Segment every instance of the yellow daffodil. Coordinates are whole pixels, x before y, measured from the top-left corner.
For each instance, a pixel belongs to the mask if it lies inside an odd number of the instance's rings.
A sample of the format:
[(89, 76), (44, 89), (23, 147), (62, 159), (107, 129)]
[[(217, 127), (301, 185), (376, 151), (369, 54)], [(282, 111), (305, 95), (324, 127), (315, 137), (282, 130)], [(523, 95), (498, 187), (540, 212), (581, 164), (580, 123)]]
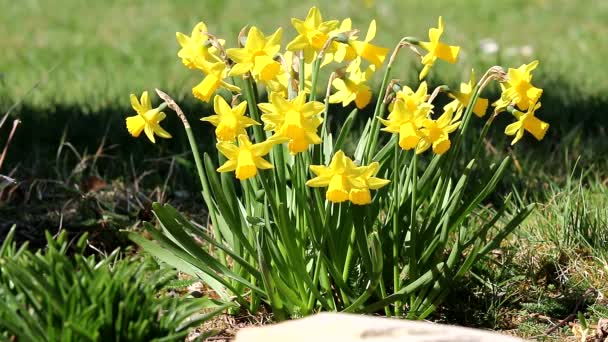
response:
[(200, 119), (211, 123), (217, 127), (215, 131), (218, 141), (234, 141), (237, 136), (247, 134), (245, 128), (255, 125), (260, 125), (258, 122), (244, 115), (247, 108), (247, 102), (243, 101), (232, 109), (225, 100), (220, 95), (216, 95), (214, 99), (214, 110), (216, 114)]
[(505, 134), (510, 135), (516, 135), (510, 145), (513, 145), (519, 141), (523, 136), (525, 130), (533, 135), (539, 141), (543, 139), (549, 127), (549, 124), (539, 119), (535, 115), (535, 111), (541, 107), (541, 103), (539, 102), (534, 105), (529, 106), (527, 112), (523, 113), (517, 110), (512, 111), (513, 115), (517, 118), (517, 121), (507, 126), (505, 130)]
[(457, 59), (460, 47), (456, 46), (451, 46), (440, 42), (439, 40), (444, 30), (444, 27), (441, 15), (438, 20), (438, 27), (429, 29), (429, 42), (419, 42), (420, 46), (429, 52), (422, 58), (422, 63), (424, 67), (421, 72), (419, 78), (422, 79), (427, 75), (434, 62), (439, 58), (451, 63), (455, 63)]
[(243, 180), (256, 176), (258, 169), (269, 169), (273, 168), (272, 164), (261, 157), (269, 153), (273, 146), (282, 141), (270, 139), (258, 144), (253, 144), (246, 135), (238, 135), (238, 146), (231, 142), (224, 141), (217, 143), (216, 147), (228, 160), (216, 170), (219, 172), (226, 172), (235, 171), (236, 179)]
[(150, 99), (147, 91), (144, 91), (139, 101), (134, 94), (129, 95), (132, 107), (137, 113), (137, 115), (126, 118), (126, 125), (129, 132), (133, 137), (139, 137), (142, 131), (143, 131), (151, 142), (155, 144), (155, 134), (162, 138), (171, 138), (172, 136), (160, 126), (160, 122), (165, 119), (166, 115), (161, 110), (167, 105), (164, 104), (152, 110)]
[(301, 92), (292, 100), (287, 100), (277, 93), (270, 94), (270, 103), (261, 103), (257, 106), (265, 113), (260, 117), (265, 124), (264, 129), (274, 131), (274, 136), (278, 138), (285, 137), (289, 139), (288, 147), (291, 153), (294, 154), (305, 151), (310, 144), (319, 144), (322, 140), (317, 134), (317, 128), (322, 122), (322, 118), (318, 116), (324, 109), (324, 105), (319, 102), (306, 102), (306, 92)]
[(349, 41), (349, 45), (353, 48), (356, 54), (357, 55), (373, 64), (377, 67), (383, 63), (385, 58), (389, 51), (387, 48), (379, 47), (369, 43), (375, 36), (376, 32), (376, 21), (372, 20), (369, 26), (367, 34), (364, 41), (359, 41), (353, 40)]
[[(468, 104), (471, 98), (475, 84), (475, 79), (473, 71), (471, 75), (471, 80), (467, 83), (460, 83), (460, 92), (452, 92), (448, 95), (455, 100), (447, 104), (444, 110), (449, 106), (453, 107), (453, 110), (456, 111), (461, 108), (465, 108)], [(474, 105), (473, 109), (473, 113), (479, 117), (483, 117), (487, 111), (488, 103), (488, 99), (478, 97)]]
[[(330, 37), (328, 33), (338, 27), (339, 23), (337, 20), (334, 20), (323, 22), (320, 11), (316, 7), (312, 7), (309, 11), (305, 21), (299, 19), (293, 18), (292, 24), (299, 34), (287, 45), (287, 50), (294, 51), (302, 50), (304, 53), (304, 58), (307, 63), (311, 63), (316, 54), (321, 50)], [(327, 51), (328, 55), (333, 52), (334, 51)]]
[(349, 67), (346, 71), (349, 72), (348, 76), (344, 76), (340, 78), (335, 78), (332, 82), (332, 86), (338, 91), (329, 97), (329, 103), (341, 103), (345, 107), (353, 101), (355, 101), (357, 108), (361, 109), (368, 105), (372, 96), (372, 92), (369, 86), (364, 83), (368, 81), (375, 69), (374, 65), (369, 66), (367, 70), (363, 72), (359, 69), (360, 59), (356, 59)]
[(223, 61), (212, 63), (204, 61), (199, 59), (194, 61), (194, 66), (207, 74), (201, 82), (192, 89), (192, 92), (195, 97), (205, 102), (209, 102), (213, 94), (221, 87), (223, 87), (233, 92), (239, 92), (239, 88), (224, 81), (224, 80), (228, 75), (228, 70), (226, 65)]
[(432, 108), (431, 104), (426, 103), (429, 97), (428, 92), (428, 88), (427, 83), (423, 80), (415, 92), (409, 86), (405, 86), (395, 94), (395, 102), (389, 105), (389, 110), (393, 110), (394, 103), (403, 102), (408, 110), (413, 112), (417, 110), (419, 106), (423, 105), (428, 107), (429, 106)]
[(453, 108), (449, 107), (437, 120), (427, 119), (423, 120), (421, 130), (423, 137), (417, 148), (416, 153), (422, 153), (430, 147), (432, 146), (432, 149), (435, 154), (442, 154), (448, 151), (451, 146), (451, 142), (449, 138), (449, 134), (456, 130), (459, 126), (461, 122), (459, 120), (462, 114), (462, 109), (458, 110), (455, 114)]
[(378, 119), (387, 127), (381, 129), (384, 131), (399, 134), (399, 145), (403, 150), (408, 150), (416, 148), (423, 137), (423, 135), (420, 129), (422, 123), (428, 116), (433, 106), (424, 102), (420, 103), (414, 107), (412, 107), (412, 103), (407, 101), (395, 101), (393, 108), (386, 120), (381, 118)]
[[(356, 40), (357, 37), (353, 35), (357, 32), (352, 29), (352, 21), (350, 18), (346, 18), (341, 22), (339, 27), (329, 32), (328, 37), (337, 37), (330, 45), (328, 49), (329, 55), (333, 54), (333, 58), (336, 62), (341, 63), (344, 61), (350, 61), (356, 58), (357, 54), (353, 47), (348, 44), (351, 40)], [(322, 66), (331, 62), (332, 59), (324, 58)]]
[(201, 58), (210, 62), (215, 62), (220, 61), (219, 57), (215, 56), (216, 48), (208, 44), (207, 27), (204, 22), (199, 22), (192, 31), (191, 37), (179, 32), (176, 33), (177, 40), (181, 47), (181, 48), (178, 52), (178, 57), (180, 57), (184, 65), (191, 69), (195, 68), (194, 60)]
[(360, 181), (364, 183), (366, 187), (359, 188), (355, 187), (350, 190), (349, 195), (349, 199), (353, 204), (360, 205), (365, 205), (371, 203), (371, 195), (370, 190), (375, 190), (385, 186), (391, 181), (375, 177), (379, 169), (379, 162), (374, 162), (369, 165), (361, 167), (363, 170), (360, 176), (358, 177)]
[(242, 75), (250, 71), (256, 80), (267, 81), (272, 80), (281, 70), (281, 64), (273, 59), (280, 50), (280, 42), (282, 35), (282, 28), (277, 29), (270, 37), (265, 37), (263, 33), (255, 26), (250, 28), (246, 41), (245, 47), (228, 49), (226, 54), (236, 63), (231, 69), (229, 75)]
[(498, 112), (502, 110), (511, 104), (517, 105), (520, 110), (527, 110), (532, 105), (536, 103), (542, 94), (542, 89), (534, 87), (531, 83), (532, 79), (532, 75), (531, 72), (539, 65), (538, 61), (534, 61), (529, 64), (522, 64), (518, 69), (508, 68), (508, 78), (507, 82), (501, 84), (502, 91), (501, 98), (493, 104)]
[(365, 169), (356, 166), (353, 161), (349, 158), (340, 150), (335, 153), (328, 167), (321, 165), (311, 165), (310, 170), (317, 176), (307, 181), (306, 185), (310, 187), (328, 187), (325, 198), (331, 202), (338, 203), (349, 200), (350, 192), (353, 188), (365, 189), (367, 185), (361, 177)]

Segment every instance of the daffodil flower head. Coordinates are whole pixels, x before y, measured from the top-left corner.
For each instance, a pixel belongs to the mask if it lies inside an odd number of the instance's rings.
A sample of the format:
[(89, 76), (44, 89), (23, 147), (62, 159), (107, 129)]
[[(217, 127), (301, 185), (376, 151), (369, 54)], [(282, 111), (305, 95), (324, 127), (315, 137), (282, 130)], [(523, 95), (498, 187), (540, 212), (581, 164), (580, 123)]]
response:
[(209, 45), (208, 42), (207, 27), (204, 22), (199, 22), (192, 30), (191, 36), (188, 36), (180, 32), (176, 32), (176, 38), (181, 47), (181, 48), (178, 52), (178, 57), (180, 57), (184, 65), (192, 69), (196, 67), (194, 60), (201, 59), (211, 62), (218, 62), (220, 58), (214, 55), (218, 50), (214, 47)]
[(335, 153), (329, 165), (330, 166), (318, 165), (311, 165), (310, 170), (317, 176), (307, 181), (306, 185), (310, 187), (328, 187), (326, 194), (326, 199), (331, 202), (338, 203), (349, 200), (350, 193), (351, 189), (356, 188), (362, 189), (367, 187), (365, 183), (360, 177), (366, 169), (355, 166), (353, 161), (349, 158), (340, 150)]
[(139, 101), (134, 94), (129, 95), (132, 107), (137, 113), (137, 115), (126, 118), (126, 124), (128, 132), (134, 137), (139, 137), (142, 131), (143, 131), (151, 142), (155, 144), (155, 135), (167, 139), (172, 137), (171, 134), (166, 131), (160, 126), (160, 122), (165, 119), (166, 115), (161, 110), (167, 105), (164, 103), (159, 107), (152, 109), (148, 92), (144, 90)]
[(214, 99), (214, 110), (216, 114), (200, 119), (203, 121), (207, 121), (217, 127), (215, 131), (218, 141), (234, 141), (237, 136), (247, 134), (245, 129), (253, 125), (259, 125), (261, 124), (244, 115), (247, 108), (247, 102), (243, 101), (236, 106), (232, 108), (220, 95), (216, 95)]
[[(352, 29), (352, 22), (351, 18), (346, 18), (340, 23), (339, 27), (329, 32), (328, 36), (334, 40), (328, 48), (329, 52), (333, 54), (333, 60), (340, 64), (344, 61), (351, 61), (357, 57), (357, 53), (349, 43), (352, 40), (356, 40), (356, 35), (357, 31)], [(322, 66), (332, 61), (324, 58)]]
[(399, 134), (399, 145), (402, 149), (407, 150), (417, 148), (424, 135), (420, 129), (424, 120), (430, 115), (433, 106), (425, 101), (428, 96), (426, 94), (426, 84), (419, 86), (419, 90), (415, 94), (409, 87), (404, 87), (401, 98), (397, 97), (392, 106), (391, 111), (386, 119), (379, 118), (380, 122), (386, 126), (381, 130), (392, 133)]
[(374, 162), (367, 166), (360, 167), (361, 171), (359, 178), (359, 180), (365, 184), (365, 187), (359, 188), (355, 187), (350, 190), (349, 195), (349, 199), (353, 204), (360, 205), (365, 205), (371, 203), (371, 195), (370, 190), (375, 190), (385, 186), (391, 181), (384, 179), (376, 177), (375, 176), (379, 170), (379, 162)]
[(318, 144), (322, 142), (321, 138), (317, 134), (317, 128), (322, 122), (322, 118), (318, 116), (324, 109), (324, 105), (318, 101), (306, 102), (306, 92), (301, 92), (292, 100), (287, 100), (277, 93), (270, 94), (270, 103), (260, 103), (258, 106), (264, 114), (260, 117), (265, 124), (264, 130), (274, 131), (274, 136), (279, 138), (284, 137), (289, 139), (288, 148), (292, 154), (303, 152), (312, 144)]
[(538, 66), (539, 62), (538, 61), (534, 61), (529, 64), (522, 64), (518, 69), (508, 68), (508, 78), (507, 82), (501, 84), (502, 91), (501, 98), (493, 104), (496, 108), (496, 111), (500, 111), (511, 104), (515, 104), (521, 110), (527, 110), (530, 104), (536, 104), (541, 95), (543, 90), (535, 87), (531, 84), (532, 78), (531, 72)]
[(332, 86), (338, 91), (329, 97), (329, 103), (342, 103), (344, 108), (354, 100), (357, 108), (361, 109), (368, 105), (372, 97), (372, 92), (370, 87), (366, 83), (371, 76), (375, 69), (375, 65), (370, 65), (365, 72), (361, 71), (358, 66), (354, 68), (350, 66), (354, 64), (358, 65), (357, 60), (360, 61), (358, 57), (349, 67), (347, 70), (350, 73), (340, 78), (335, 78), (332, 82)]
[[(304, 53), (304, 58), (307, 63), (311, 63), (316, 54), (322, 50), (325, 44), (330, 37), (328, 33), (338, 27), (339, 23), (337, 20), (334, 20), (323, 22), (320, 11), (316, 7), (312, 7), (309, 11), (305, 20), (293, 18), (292, 23), (298, 34), (287, 46), (287, 50), (293, 51), (302, 50)], [(334, 51), (328, 51), (327, 57), (328, 56)]]
[(422, 79), (427, 75), (434, 62), (439, 58), (451, 63), (456, 63), (460, 47), (448, 45), (439, 41), (442, 34), (443, 34), (444, 28), (442, 17), (440, 16), (438, 20), (438, 27), (429, 29), (429, 42), (419, 42), (419, 45), (429, 52), (422, 58), (422, 63), (424, 67), (421, 72), (419, 78)]
[(385, 58), (389, 51), (389, 49), (370, 44), (370, 41), (375, 37), (376, 31), (376, 21), (372, 20), (370, 24), (364, 41), (359, 41), (353, 40), (348, 43), (354, 50), (357, 56), (359, 56), (364, 59), (377, 66), (379, 66), (383, 63)]
[[(474, 73), (472, 70), (470, 82), (466, 83), (460, 83), (460, 91), (456, 92), (456, 91), (449, 93), (449, 96), (455, 100), (447, 104), (444, 108), (445, 111), (449, 106), (453, 107), (453, 110), (456, 111), (461, 108), (465, 108), (469, 103), (472, 96), (475, 85), (475, 78)], [(483, 117), (487, 111), (488, 105), (488, 99), (478, 97), (474, 105), (473, 109), (473, 113), (479, 117)]]
[(194, 62), (195, 67), (207, 74), (201, 82), (192, 89), (192, 92), (194, 96), (202, 101), (207, 102), (210, 100), (212, 95), (221, 87), (223, 87), (233, 92), (239, 92), (239, 88), (224, 81), (224, 80), (228, 75), (228, 69), (226, 65), (223, 61), (212, 63), (204, 61), (199, 59)]
[(505, 130), (505, 134), (515, 136), (511, 143), (512, 146), (519, 141), (523, 136), (525, 131), (527, 131), (533, 135), (539, 141), (543, 139), (549, 127), (549, 124), (539, 119), (535, 116), (535, 112), (541, 107), (541, 103), (539, 101), (538, 103), (529, 105), (526, 113), (523, 113), (515, 109), (512, 110), (512, 114), (516, 117), (517, 121), (507, 126)]
[(263, 158), (272, 148), (276, 144), (282, 141), (275, 139), (270, 139), (258, 144), (253, 144), (246, 135), (238, 135), (238, 146), (231, 142), (222, 141), (217, 143), (216, 147), (228, 160), (216, 170), (219, 172), (226, 172), (235, 171), (236, 178), (240, 180), (245, 180), (254, 177), (257, 173), (257, 169), (270, 169), (274, 167)]
[(432, 149), (435, 154), (442, 154), (448, 151), (451, 146), (451, 142), (449, 138), (449, 134), (456, 130), (460, 125), (461, 121), (458, 121), (462, 115), (462, 108), (455, 112), (450, 106), (437, 120), (429, 119), (422, 120), (422, 128), (421, 130), (424, 135), (422, 140), (417, 148), (416, 153), (421, 153), (432, 146)]
[(429, 111), (433, 106), (425, 101), (427, 101), (429, 97), (428, 92), (428, 87), (426, 81), (422, 81), (415, 93), (409, 86), (403, 86), (403, 88), (396, 93), (395, 98), (395, 102), (389, 106), (389, 110), (393, 110), (392, 109), (393, 104), (399, 102), (403, 102), (409, 111), (415, 111), (419, 109), (419, 107), (429, 107)]
[(251, 72), (256, 80), (266, 82), (271, 80), (277, 76), (281, 70), (281, 64), (273, 58), (280, 50), (280, 41), (282, 37), (282, 28), (277, 29), (271, 36), (267, 37), (255, 26), (250, 28), (244, 48), (233, 48), (227, 50), (227, 55), (236, 63), (230, 71), (229, 76), (240, 75)]

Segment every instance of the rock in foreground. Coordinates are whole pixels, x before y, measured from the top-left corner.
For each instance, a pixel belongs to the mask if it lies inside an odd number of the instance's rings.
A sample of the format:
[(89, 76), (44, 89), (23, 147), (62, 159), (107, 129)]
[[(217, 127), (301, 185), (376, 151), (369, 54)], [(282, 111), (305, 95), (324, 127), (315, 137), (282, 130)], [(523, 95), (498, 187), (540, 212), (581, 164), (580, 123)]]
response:
[(359, 341), (374, 342), (404, 341), (413, 342), (514, 342), (523, 340), (513, 337), (486, 331), (424, 322), (345, 314), (322, 313), (317, 315), (298, 320), (290, 321), (270, 326), (246, 328), (239, 331), (236, 336), (236, 342), (279, 342), (288, 341), (292, 342), (307, 341), (321, 342), (326, 341), (353, 342)]

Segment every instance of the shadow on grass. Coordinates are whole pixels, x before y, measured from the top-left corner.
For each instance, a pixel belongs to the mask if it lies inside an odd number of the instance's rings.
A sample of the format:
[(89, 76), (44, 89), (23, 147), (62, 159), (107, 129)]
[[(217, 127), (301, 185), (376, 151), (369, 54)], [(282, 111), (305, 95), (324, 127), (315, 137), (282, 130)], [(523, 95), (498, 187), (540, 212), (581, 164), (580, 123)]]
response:
[[(136, 161), (140, 158), (152, 158), (181, 153), (189, 150), (186, 136), (177, 117), (167, 109), (168, 118), (163, 122), (163, 127), (173, 134), (173, 139), (157, 141), (156, 145), (149, 143), (143, 134), (139, 139), (132, 138), (125, 129), (124, 119), (134, 113), (127, 101), (92, 112), (85, 112), (82, 107), (57, 104), (41, 108), (31, 107), (27, 103), (14, 110), (13, 116), (23, 121), (11, 145), (4, 173), (18, 164), (29, 169), (33, 176), (49, 177), (47, 162), (54, 163), (56, 152), (62, 141), (68, 142), (78, 151), (95, 151), (105, 136), (107, 146), (116, 146), (113, 154), (121, 159), (133, 155)], [(516, 146), (516, 154), (523, 157), (540, 151), (540, 155), (555, 154), (568, 149), (571, 154), (576, 144), (585, 143), (585, 149), (598, 158), (608, 149), (608, 143), (604, 143), (608, 126), (608, 95), (603, 97), (591, 97), (581, 94), (560, 79), (543, 82), (545, 91), (542, 98), (542, 107), (536, 114), (552, 125), (544, 140), (539, 143), (528, 136)], [(200, 118), (212, 113), (212, 108), (193, 98), (178, 102), (189, 118), (200, 148), (204, 151), (214, 151), (213, 127), (206, 123), (199, 122)], [(508, 142), (502, 133), (506, 125), (512, 121), (511, 116), (505, 113), (498, 117), (490, 134), (497, 150), (505, 150)], [(352, 108), (333, 105), (330, 110), (330, 127), (334, 132), (338, 129)], [(359, 113), (351, 135), (355, 137), (361, 130), (367, 118), (371, 117), (376, 103), (372, 103)], [(484, 96), (493, 99), (499, 96), (496, 87), (484, 91)], [(5, 125), (0, 132), (0, 137), (5, 137), (11, 125)], [(482, 126), (482, 120), (474, 120), (473, 124), (480, 130)], [(435, 104), (439, 109), (443, 103), (438, 100)]]

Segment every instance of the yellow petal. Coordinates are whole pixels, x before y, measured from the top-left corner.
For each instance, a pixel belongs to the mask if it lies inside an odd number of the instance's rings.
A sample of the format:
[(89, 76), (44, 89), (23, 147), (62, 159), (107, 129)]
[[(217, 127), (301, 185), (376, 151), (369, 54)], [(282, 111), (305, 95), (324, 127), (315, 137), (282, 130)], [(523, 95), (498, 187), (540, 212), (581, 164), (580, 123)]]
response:
[(316, 177), (312, 179), (311, 179), (306, 182), (306, 186), (311, 187), (324, 187), (328, 186), (331, 179), (331, 175), (325, 175), (323, 176)]
[(216, 148), (227, 158), (231, 160), (233, 160), (237, 158), (238, 151), (238, 147), (232, 143), (230, 142), (220, 142), (216, 144)]
[(372, 40), (375, 37), (376, 33), (376, 21), (374, 20), (373, 19), (370, 23), (365, 39), (366, 42), (368, 42)]
[(154, 133), (160, 137), (163, 138), (168, 139), (172, 138), (171, 134), (169, 133), (165, 130), (159, 125), (158, 124), (153, 127), (153, 133)]
[(144, 131), (144, 132), (148, 138), (152, 143), (155, 143), (155, 138), (152, 130), (150, 126), (146, 125), (145, 124)]
[(390, 180), (383, 179), (375, 177), (371, 177), (367, 179), (367, 184), (370, 189), (375, 190), (383, 187), (390, 183)]
[(227, 172), (234, 171), (236, 168), (237, 164), (236, 160), (228, 160), (221, 166), (215, 171), (220, 172)]
[(144, 91), (141, 96), (141, 100), (140, 101), (142, 108), (143, 109), (146, 111), (150, 110), (152, 108), (148, 92), (146, 91)]
[(232, 115), (232, 110), (231, 108), (222, 96), (218, 95), (217, 94), (214, 98), (214, 109), (215, 113), (221, 116), (222, 115)]
[(522, 125), (523, 124), (519, 121), (518, 121), (516, 122), (515, 122), (506, 126), (505, 130), (505, 134), (508, 135), (514, 135), (521, 129)]
[(144, 111), (140, 103), (135, 94), (131, 94), (130, 96), (130, 100), (132, 108), (137, 112), (140, 113), (145, 113), (145, 109)]

